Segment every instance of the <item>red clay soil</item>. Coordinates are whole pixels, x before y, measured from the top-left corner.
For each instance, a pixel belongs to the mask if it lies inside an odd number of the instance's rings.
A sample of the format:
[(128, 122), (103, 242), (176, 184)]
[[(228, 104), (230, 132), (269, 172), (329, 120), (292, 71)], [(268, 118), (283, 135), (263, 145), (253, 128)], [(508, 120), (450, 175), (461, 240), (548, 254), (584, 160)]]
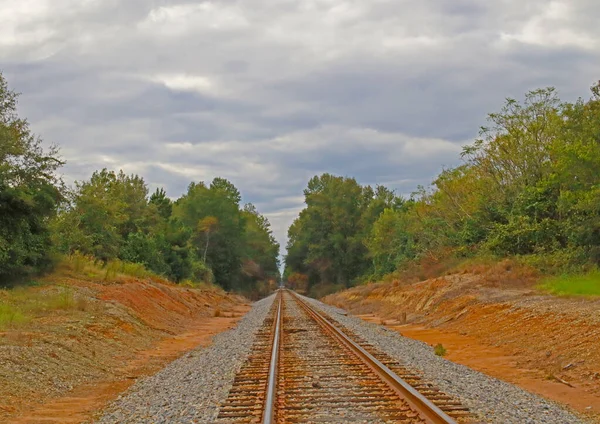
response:
[(213, 335), (232, 327), (250, 308), (246, 300), (213, 288), (197, 289), (180, 287), (170, 283), (125, 279), (109, 284), (62, 277), (57, 282), (50, 277), (43, 286), (30, 289), (50, 292), (66, 285), (74, 291), (78, 306), (71, 309), (52, 311), (36, 319), (25, 327), (0, 333), (0, 422), (19, 423), (78, 423), (90, 419), (140, 377), (153, 374), (169, 362), (195, 347), (209, 344)]
[(423, 341), (433, 346), (440, 343), (448, 350), (446, 358), (521, 387), (527, 390), (568, 406), (592, 420), (600, 422), (600, 300), (558, 298), (541, 294), (530, 288), (511, 288), (491, 287), (477, 275), (466, 274), (449, 276), (408, 285), (396, 283), (381, 283), (358, 287), (328, 296), (323, 301), (345, 309), (370, 321), (389, 326), (407, 337)]
[(150, 349), (139, 352), (133, 360), (127, 361), (116, 372), (121, 378), (85, 384), (81, 386), (64, 396), (53, 399), (41, 405), (31, 405), (31, 409), (16, 418), (8, 419), (7, 423), (14, 424), (35, 424), (40, 423), (74, 424), (83, 422), (98, 416), (103, 408), (133, 384), (138, 378), (154, 374), (166, 365), (188, 351), (209, 345), (213, 336), (221, 332), (232, 328), (239, 319), (250, 309), (246, 305), (235, 308), (235, 312), (228, 313), (229, 317), (212, 317), (202, 320), (182, 334), (161, 340)]

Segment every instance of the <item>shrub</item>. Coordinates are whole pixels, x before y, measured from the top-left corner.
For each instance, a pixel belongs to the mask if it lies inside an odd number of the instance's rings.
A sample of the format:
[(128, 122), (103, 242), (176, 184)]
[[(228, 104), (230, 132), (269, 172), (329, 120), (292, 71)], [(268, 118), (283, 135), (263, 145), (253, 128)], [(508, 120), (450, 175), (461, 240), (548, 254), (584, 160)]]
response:
[(440, 343), (439, 343), (435, 346), (434, 347), (434, 354), (441, 357), (445, 356), (447, 353), (447, 349)]

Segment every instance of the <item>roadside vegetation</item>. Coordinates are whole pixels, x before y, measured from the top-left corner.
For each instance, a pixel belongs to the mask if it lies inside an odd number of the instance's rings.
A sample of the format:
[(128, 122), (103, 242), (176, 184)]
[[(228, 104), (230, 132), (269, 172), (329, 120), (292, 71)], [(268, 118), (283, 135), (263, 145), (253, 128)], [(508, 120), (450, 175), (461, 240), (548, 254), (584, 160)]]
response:
[(540, 283), (539, 288), (542, 290), (553, 294), (567, 296), (600, 296), (600, 272), (596, 269), (587, 273), (573, 274), (565, 274), (546, 278)]
[(355, 179), (324, 174), (310, 180), (304, 192), (306, 206), (289, 230), (285, 274), (288, 284), (317, 296), (365, 282), (386, 279), (405, 280), (436, 277), (466, 264), (470, 267), (504, 261), (520, 272), (556, 276), (540, 283), (543, 289), (555, 294), (598, 295), (600, 251), (600, 83), (591, 88), (591, 97), (571, 103), (561, 102), (554, 88), (539, 89), (527, 93), (523, 102), (508, 98), (499, 112), (490, 114), (488, 125), (481, 128), (479, 139), (462, 149), (462, 165), (441, 172), (429, 187), (421, 187), (408, 198), (398, 196), (386, 187), (361, 186)]
[[(78, 270), (109, 281), (121, 273), (142, 278), (157, 277), (188, 285), (201, 283), (218, 285), (227, 290), (235, 290), (254, 297), (267, 293), (279, 279), (278, 260), (279, 247), (273, 236), (268, 220), (251, 204), (241, 205), (241, 193), (230, 181), (216, 177), (210, 183), (191, 182), (186, 193), (173, 201), (161, 187), (151, 193), (143, 177), (106, 169), (95, 171), (89, 180), (75, 182), (75, 187), (66, 187), (58, 173), (64, 163), (56, 146), (46, 147), (40, 138), (31, 132), (27, 121), (17, 115), (17, 96), (0, 73), (0, 287), (28, 281), (33, 277), (55, 269), (58, 264), (68, 262)], [(25, 318), (3, 303), (0, 320), (16, 322)]]
[(59, 311), (80, 310), (86, 310), (88, 306), (87, 299), (74, 297), (74, 289), (66, 285), (50, 285), (33, 291), (30, 284), (26, 287), (20, 287), (9, 290), (0, 290), (0, 331), (30, 327), (29, 323), (34, 324), (33, 320)]

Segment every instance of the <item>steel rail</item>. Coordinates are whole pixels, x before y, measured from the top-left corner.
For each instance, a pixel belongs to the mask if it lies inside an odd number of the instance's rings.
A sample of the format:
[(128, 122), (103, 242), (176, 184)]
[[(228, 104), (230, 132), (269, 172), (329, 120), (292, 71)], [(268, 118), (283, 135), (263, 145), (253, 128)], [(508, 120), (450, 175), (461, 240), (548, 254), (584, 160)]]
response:
[(454, 420), (424, 396), (406, 382), (362, 347), (349, 338), (344, 332), (324, 317), (295, 293), (288, 290), (303, 309), (330, 334), (344, 345), (370, 368), (416, 411), (420, 413), (428, 424), (457, 424)]
[(262, 423), (265, 424), (272, 424), (274, 421), (275, 408), (277, 384), (278, 368), (282, 321), (282, 308), (283, 298), (282, 293), (279, 289), (278, 297), (279, 301), (275, 321), (275, 325), (271, 356), (269, 369), (265, 403), (263, 408)]

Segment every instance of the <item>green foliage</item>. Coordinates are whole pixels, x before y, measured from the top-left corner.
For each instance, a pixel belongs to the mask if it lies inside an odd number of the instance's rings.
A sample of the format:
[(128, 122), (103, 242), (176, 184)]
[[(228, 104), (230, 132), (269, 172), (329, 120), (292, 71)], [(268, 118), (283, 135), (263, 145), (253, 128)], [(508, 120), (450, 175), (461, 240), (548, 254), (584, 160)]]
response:
[(17, 277), (41, 271), (52, 265), (52, 249), (48, 221), (56, 212), (57, 207), (62, 199), (62, 182), (55, 172), (63, 164), (59, 158), (57, 148), (44, 149), (41, 140), (31, 133), (27, 121), (18, 117), (16, 112), (17, 94), (10, 90), (0, 72), (0, 280)]
[(406, 226), (404, 211), (387, 208), (383, 212), (375, 222), (370, 232), (365, 241), (369, 254), (372, 259), (374, 273), (373, 277), (378, 278), (395, 271), (399, 263), (415, 258), (414, 243), (411, 235)]
[(162, 188), (157, 188), (155, 192), (150, 196), (149, 203), (157, 208), (159, 215), (164, 219), (168, 219), (171, 217), (173, 205), (171, 200), (167, 196), (165, 190)]
[[(305, 192), (306, 207), (290, 228), (285, 276), (306, 275), (310, 291), (320, 286), (347, 285), (363, 281), (382, 278), (385, 274), (409, 271), (415, 264), (448, 262), (450, 258), (466, 258), (476, 256), (515, 257), (519, 262), (534, 266), (545, 273), (581, 272), (600, 264), (600, 83), (592, 87), (592, 97), (586, 101), (581, 99), (574, 103), (561, 103), (552, 87), (526, 93), (523, 103), (509, 98), (500, 111), (489, 115), (489, 126), (481, 128), (479, 139), (463, 149), (464, 165), (442, 171), (429, 189), (421, 187), (407, 200), (397, 198), (385, 188), (360, 187), (353, 179), (325, 175), (311, 179)], [(587, 291), (578, 280), (561, 278), (575, 290)]]
[(16, 328), (29, 322), (35, 317), (41, 316), (49, 312), (56, 311), (77, 309), (82, 310), (85, 305), (81, 298), (76, 296), (72, 287), (53, 286), (55, 287), (42, 287), (36, 290), (31, 290), (31, 288), (21, 287), (8, 290), (0, 290), (0, 330)]
[[(188, 192), (176, 202), (173, 214), (183, 222), (186, 227), (192, 229), (190, 242), (194, 252), (198, 257), (206, 257), (206, 264), (211, 267), (217, 283), (226, 289), (237, 287), (239, 278), (239, 270), (241, 266), (243, 239), (245, 225), (239, 207), (239, 192), (229, 183), (222, 179), (215, 179), (209, 188), (203, 183), (192, 183), (188, 188)], [(207, 230), (199, 224), (208, 217), (218, 217), (218, 231), (213, 231), (207, 239)]]
[(73, 309), (75, 305), (74, 295), (72, 287), (61, 287), (58, 292), (53, 295), (49, 296), (46, 302), (47, 308), (53, 310), (64, 310)]
[(434, 346), (434, 354), (437, 356), (443, 357), (444, 356), (447, 354), (447, 349), (440, 343), (438, 343), (438, 344)]
[[(91, 254), (105, 262), (122, 256), (126, 241), (131, 234), (142, 232), (159, 219), (157, 209), (148, 207), (147, 190), (144, 180), (136, 175), (125, 175), (122, 171), (118, 173), (105, 169), (93, 173), (89, 181), (77, 182), (75, 191), (71, 193), (70, 203), (56, 224), (56, 243), (63, 252), (68, 253), (77, 250), (84, 253)], [(131, 250), (129, 245), (125, 250)], [(130, 255), (131, 251), (125, 253)]]
[(600, 296), (600, 270), (597, 269), (583, 274), (567, 274), (545, 279), (540, 285), (540, 289), (557, 295), (570, 296)]
[(308, 289), (310, 293), (313, 286), (326, 285), (340, 287), (348, 287), (371, 270), (371, 265), (366, 240), (374, 223), (385, 209), (397, 206), (397, 198), (393, 193), (381, 186), (374, 190), (370, 186), (362, 187), (352, 178), (337, 177), (329, 174), (324, 174), (310, 180), (304, 192), (306, 207), (288, 231), (288, 254), (286, 258), (286, 277), (295, 273), (308, 275)]
[(100, 261), (91, 255), (85, 255), (77, 251), (63, 258), (59, 264), (59, 268), (65, 268), (71, 270), (77, 275), (84, 275), (89, 278), (100, 279), (106, 281), (115, 281), (121, 276), (125, 276), (139, 278), (160, 278), (160, 276), (146, 268), (142, 263), (136, 263), (123, 261), (119, 259), (114, 259), (107, 262)]
[(240, 205), (241, 195), (234, 185), (222, 178), (215, 178), (208, 187), (203, 183), (192, 183), (188, 188), (188, 192), (174, 203), (173, 216), (180, 220), (191, 232), (189, 243), (196, 260), (192, 261), (193, 273), (204, 281), (213, 281), (227, 290), (233, 289), (252, 295), (264, 281), (279, 279), (278, 258), (279, 246), (272, 234), (268, 220), (257, 212), (253, 205), (247, 205), (242, 209)]
[[(149, 272), (162, 275), (176, 282), (190, 280), (208, 283), (216, 282), (226, 289), (246, 290), (252, 292), (259, 281), (278, 277), (278, 245), (273, 237), (267, 220), (252, 207), (242, 211), (239, 205), (240, 193), (229, 181), (217, 177), (208, 188), (204, 183), (191, 183), (187, 193), (175, 202), (170, 201), (163, 189), (157, 189), (149, 198), (147, 186), (141, 177), (105, 170), (94, 173), (89, 181), (78, 182), (74, 191), (70, 195), (70, 203), (54, 222), (55, 243), (63, 253), (77, 252), (100, 259), (104, 264), (104, 279), (114, 279), (119, 273), (146, 278)], [(245, 276), (248, 262), (254, 264), (257, 271)]]
[(30, 320), (30, 318), (13, 305), (2, 303), (0, 303), (0, 330), (5, 330), (11, 328), (16, 327)]
[[(232, 183), (222, 178), (215, 178), (208, 187), (202, 182), (189, 184), (188, 192), (175, 202), (168, 198), (164, 189), (158, 188), (150, 195), (143, 177), (105, 169), (94, 172), (89, 180), (76, 182), (73, 189), (66, 191), (56, 172), (62, 164), (54, 147), (44, 151), (40, 139), (31, 134), (27, 122), (16, 115), (17, 95), (10, 90), (0, 73), (0, 282), (9, 277), (17, 277), (44, 270), (53, 264), (53, 259), (61, 253), (67, 256), (74, 269), (92, 277), (111, 281), (121, 275), (145, 278), (161, 275), (177, 282), (190, 281), (209, 283), (215, 282), (228, 289), (242, 290), (247, 293), (268, 292), (279, 278), (278, 261), (279, 246), (273, 237), (268, 220), (251, 205), (240, 208), (241, 194)], [(68, 304), (67, 298), (56, 300), (60, 304)], [(7, 308), (3, 316), (10, 316)]]
[(260, 215), (254, 205), (250, 204), (246, 204), (242, 212), (246, 224), (245, 233), (245, 245), (243, 253), (244, 262), (253, 261), (258, 267), (259, 273), (246, 273), (246, 278), (264, 280), (272, 279), (279, 280), (279, 245), (272, 232), (269, 221), (264, 216)]

